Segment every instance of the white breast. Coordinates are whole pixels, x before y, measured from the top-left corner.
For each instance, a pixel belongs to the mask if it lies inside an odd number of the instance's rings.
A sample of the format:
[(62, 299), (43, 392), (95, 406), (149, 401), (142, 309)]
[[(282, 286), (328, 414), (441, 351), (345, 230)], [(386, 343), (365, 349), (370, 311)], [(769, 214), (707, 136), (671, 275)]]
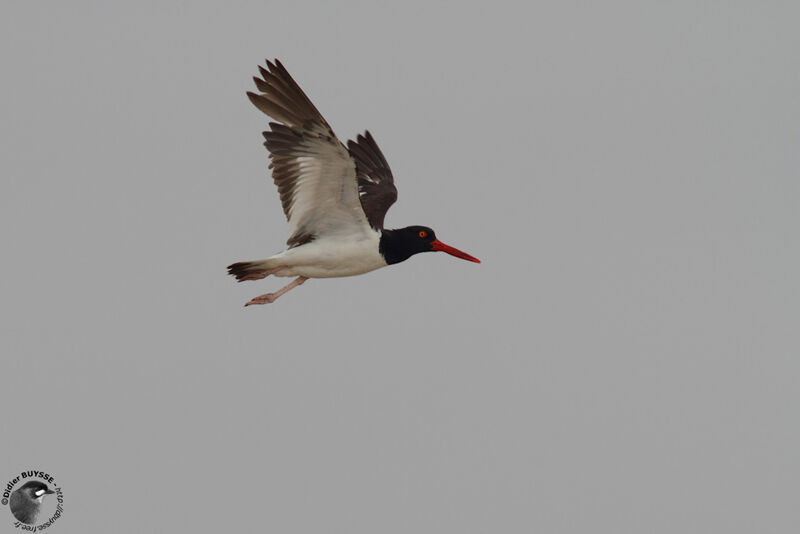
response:
[(288, 250), (269, 259), (281, 269), (273, 274), (276, 276), (302, 276), (310, 278), (321, 278), (354, 276), (387, 266), (387, 264), (379, 251), (380, 233), (370, 230), (357, 237), (351, 236), (327, 236)]

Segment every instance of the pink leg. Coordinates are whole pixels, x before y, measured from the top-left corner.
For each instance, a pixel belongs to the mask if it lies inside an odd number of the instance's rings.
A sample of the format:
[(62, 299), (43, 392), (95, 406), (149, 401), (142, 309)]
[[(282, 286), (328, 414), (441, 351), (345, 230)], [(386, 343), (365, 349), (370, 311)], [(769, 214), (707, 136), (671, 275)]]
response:
[(245, 275), (237, 279), (237, 282), (249, 281), (254, 280), (262, 279), (273, 273), (279, 269), (273, 269), (271, 270), (264, 270), (252, 271)]
[(290, 290), (304, 283), (308, 278), (300, 276), (292, 282), (274, 293), (270, 293), (258, 296), (252, 299), (247, 304), (246, 302), (245, 307), (255, 304), (259, 304), (272, 303), (279, 297)]

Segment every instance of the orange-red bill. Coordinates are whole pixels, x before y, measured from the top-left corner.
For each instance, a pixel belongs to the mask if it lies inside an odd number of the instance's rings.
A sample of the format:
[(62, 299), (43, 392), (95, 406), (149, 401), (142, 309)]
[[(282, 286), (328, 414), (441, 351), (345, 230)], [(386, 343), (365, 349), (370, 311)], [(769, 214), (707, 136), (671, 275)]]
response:
[(480, 260), (468, 254), (448, 245), (447, 245), (436, 239), (431, 244), (432, 250), (445, 252), (449, 254), (458, 258), (478, 263), (481, 263)]

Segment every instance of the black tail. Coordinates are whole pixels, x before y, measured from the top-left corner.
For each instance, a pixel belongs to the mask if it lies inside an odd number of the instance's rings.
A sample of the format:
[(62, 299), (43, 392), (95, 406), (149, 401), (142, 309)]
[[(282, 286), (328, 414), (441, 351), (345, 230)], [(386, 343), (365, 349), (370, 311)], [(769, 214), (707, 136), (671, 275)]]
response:
[(266, 268), (264, 261), (250, 261), (246, 262), (238, 262), (227, 266), (228, 274), (234, 276), (240, 282), (242, 281), (262, 279), (271, 274), (270, 270)]

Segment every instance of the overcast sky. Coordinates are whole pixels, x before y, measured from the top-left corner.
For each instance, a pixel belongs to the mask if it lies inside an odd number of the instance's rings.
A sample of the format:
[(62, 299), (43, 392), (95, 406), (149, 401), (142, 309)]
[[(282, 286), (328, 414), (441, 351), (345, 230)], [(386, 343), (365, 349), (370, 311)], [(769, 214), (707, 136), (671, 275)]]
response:
[[(97, 532), (450, 533), (708, 533), (799, 532), (800, 445), (800, 168), (800, 9), (795, 2), (394, 2), (394, 7), (359, 2), (6, 2), (0, 9), (0, 225), (2, 229), (0, 478), (3, 484), (24, 468), (50, 471), (64, 490), (64, 516), (51, 527), (54, 534)], [(369, 128), (390, 163), (400, 193), (386, 226), (427, 225), (445, 242), (481, 258), (480, 265), (430, 253), (360, 277), (310, 281), (269, 306), (242, 308), (249, 298), (281, 287), (286, 278), (236, 284), (224, 268), (234, 261), (263, 258), (282, 250), (288, 235), (260, 136), (268, 121), (244, 96), (264, 58), (280, 58), (344, 141)], [(13, 530), (11, 514), (0, 509), (0, 522)]]

